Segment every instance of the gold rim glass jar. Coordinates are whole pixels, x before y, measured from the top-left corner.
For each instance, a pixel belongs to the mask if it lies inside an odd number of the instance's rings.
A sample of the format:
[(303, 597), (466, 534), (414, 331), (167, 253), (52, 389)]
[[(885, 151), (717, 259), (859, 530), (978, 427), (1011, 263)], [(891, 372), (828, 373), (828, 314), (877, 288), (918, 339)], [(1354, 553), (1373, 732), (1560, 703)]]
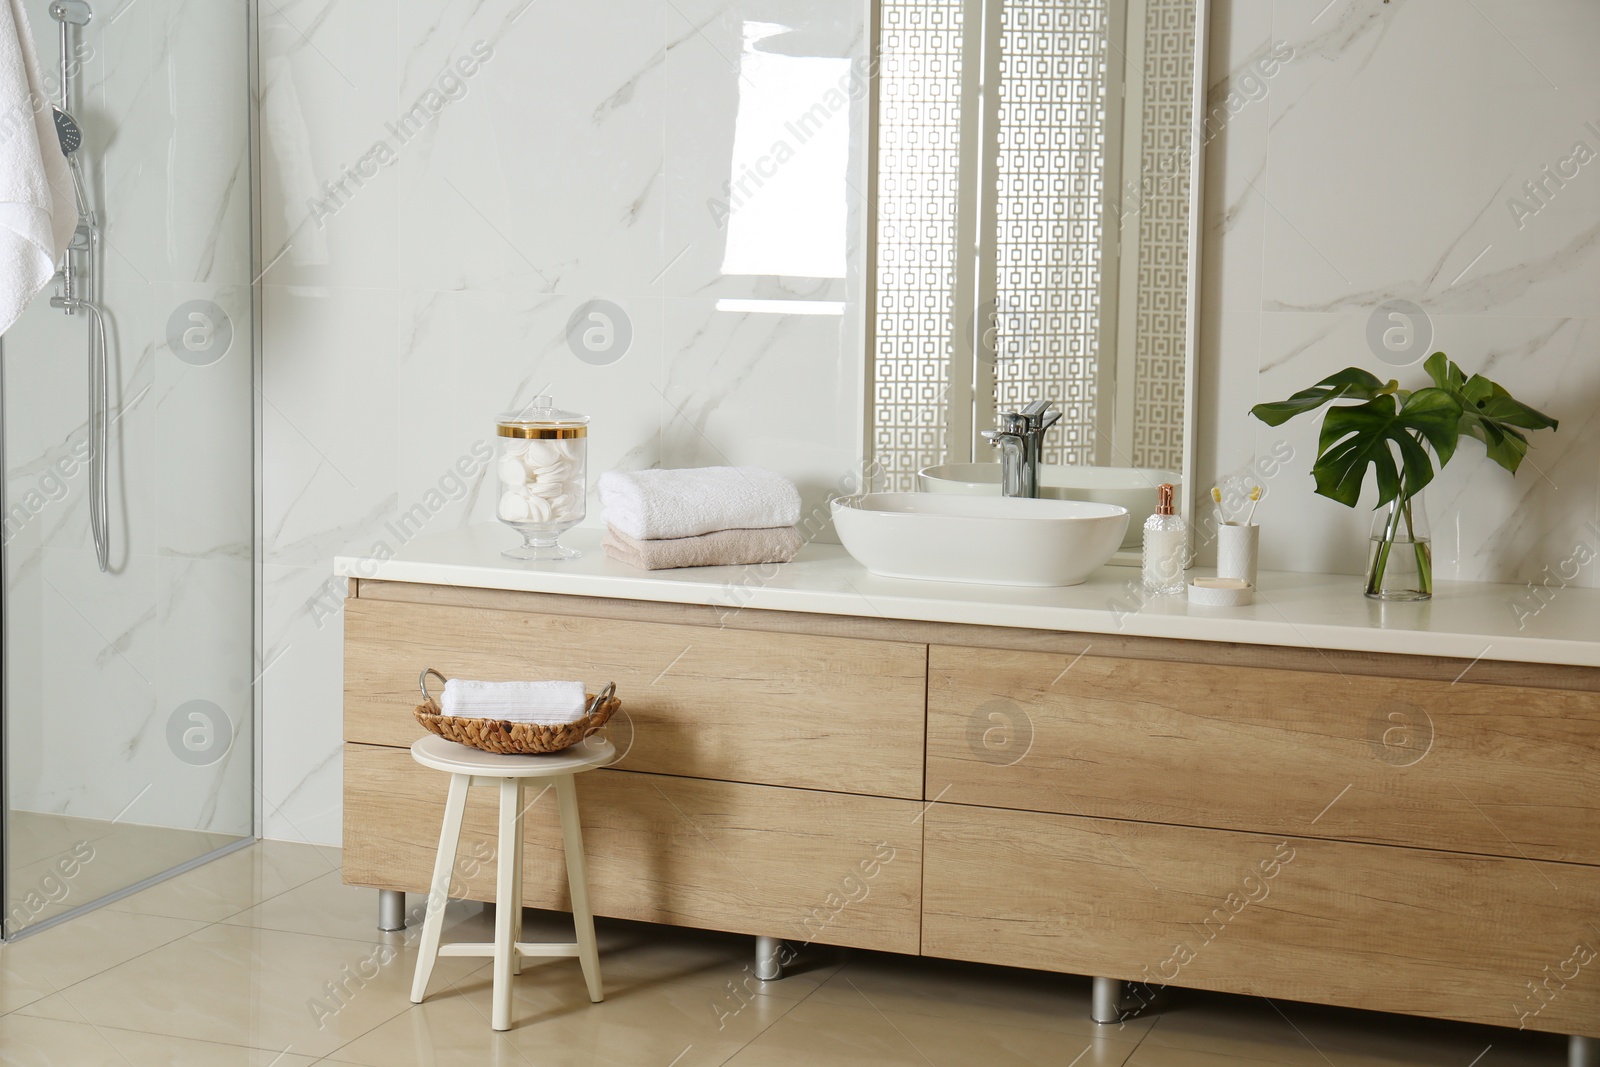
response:
[(582, 553), (558, 544), (559, 535), (581, 522), (585, 515), (588, 416), (556, 409), (550, 396), (538, 396), (523, 410), (501, 415), (497, 421), (498, 454), (495, 466), (499, 492), (497, 517), (523, 534), (524, 544), (503, 553), (509, 560), (554, 561), (576, 558)]

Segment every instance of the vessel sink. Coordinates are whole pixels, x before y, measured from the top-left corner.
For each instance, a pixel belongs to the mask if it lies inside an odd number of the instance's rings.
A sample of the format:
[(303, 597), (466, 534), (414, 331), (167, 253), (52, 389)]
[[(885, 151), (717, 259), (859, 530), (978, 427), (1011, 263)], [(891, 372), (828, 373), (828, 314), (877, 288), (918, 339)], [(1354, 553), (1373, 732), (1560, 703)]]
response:
[[(1175, 485), (1176, 495), (1181, 498), (1181, 477), (1174, 472), (1148, 468), (1073, 466), (1041, 466), (1039, 477), (1041, 498), (1083, 500), (1116, 505), (1128, 509), (1130, 519), (1123, 543), (1123, 548), (1139, 548), (1144, 521), (1156, 510), (1158, 486), (1166, 482)], [(923, 492), (999, 496), (1001, 476), (999, 463), (954, 463), (927, 467), (919, 472), (919, 485)]]
[(1048, 587), (1080, 584), (1120, 548), (1129, 520), (1128, 509), (1116, 505), (1081, 501), (993, 497), (930, 493), (874, 493), (832, 502), (835, 529), (846, 551), (871, 572), (888, 577), (981, 584)]

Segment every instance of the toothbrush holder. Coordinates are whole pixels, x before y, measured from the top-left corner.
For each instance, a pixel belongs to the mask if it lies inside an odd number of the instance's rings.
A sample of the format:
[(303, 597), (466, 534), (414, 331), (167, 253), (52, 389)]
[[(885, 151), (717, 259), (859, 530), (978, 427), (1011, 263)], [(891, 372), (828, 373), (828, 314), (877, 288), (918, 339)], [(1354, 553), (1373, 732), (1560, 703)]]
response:
[(1219, 578), (1239, 579), (1248, 582), (1253, 588), (1256, 584), (1260, 526), (1256, 524), (1225, 523), (1217, 528), (1217, 574)]

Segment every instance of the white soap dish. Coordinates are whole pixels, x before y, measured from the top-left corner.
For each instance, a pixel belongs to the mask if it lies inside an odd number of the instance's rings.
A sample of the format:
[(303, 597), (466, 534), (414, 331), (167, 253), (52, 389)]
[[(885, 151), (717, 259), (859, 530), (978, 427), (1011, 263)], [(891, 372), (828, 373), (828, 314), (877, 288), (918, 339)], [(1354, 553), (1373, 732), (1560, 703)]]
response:
[(1254, 587), (1241, 579), (1202, 577), (1193, 579), (1188, 586), (1188, 601), (1193, 604), (1210, 607), (1243, 607), (1253, 603)]

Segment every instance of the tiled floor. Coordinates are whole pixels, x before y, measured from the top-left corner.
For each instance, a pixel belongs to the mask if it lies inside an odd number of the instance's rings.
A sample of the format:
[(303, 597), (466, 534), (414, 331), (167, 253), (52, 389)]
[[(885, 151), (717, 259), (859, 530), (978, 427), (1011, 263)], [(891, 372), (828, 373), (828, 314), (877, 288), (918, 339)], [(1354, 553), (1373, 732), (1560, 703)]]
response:
[[(1097, 1027), (1087, 1019), (1088, 980), (862, 953), (815, 952), (791, 976), (738, 997), (732, 992), (753, 952), (752, 939), (604, 921), (600, 933), (607, 1001), (589, 1004), (575, 960), (530, 961), (515, 984), (515, 1029), (498, 1035), (489, 1028), (490, 979), (487, 960), (441, 957), (425, 1004), (408, 1003), (417, 928), (387, 935), (375, 931), (376, 894), (340, 885), (337, 851), (271, 842), (258, 844), (87, 916), (0, 948), (0, 1063), (22, 1067), (298, 1067), (314, 1063), (379, 1066), (577, 1065), (795, 1067), (1008, 1067), (1033, 1064), (1066, 1067), (1264, 1067), (1270, 1063), (1320, 1067), (1503, 1067), (1565, 1063), (1564, 1041), (1544, 1036), (1200, 993), (1178, 993), (1164, 1010), (1122, 1026)], [(446, 938), (487, 940), (491, 923), (479, 905), (456, 904)], [(567, 937), (566, 917), (530, 912), (530, 939)]]
[(150, 826), (13, 809), (7, 816), (5, 842), (8, 885), (3, 920), (6, 932), (11, 935), (80, 905), (172, 869), (240, 839), (224, 834)]

